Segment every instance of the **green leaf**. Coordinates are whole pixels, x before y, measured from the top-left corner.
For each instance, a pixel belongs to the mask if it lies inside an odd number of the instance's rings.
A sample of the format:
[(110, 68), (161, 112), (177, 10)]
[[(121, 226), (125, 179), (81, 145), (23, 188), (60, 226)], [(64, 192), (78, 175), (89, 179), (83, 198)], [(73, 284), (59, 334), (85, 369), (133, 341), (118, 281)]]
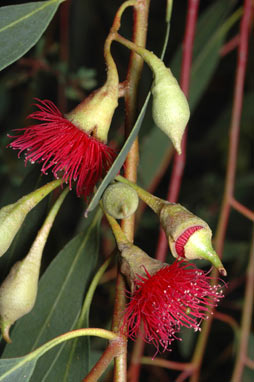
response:
[(17, 5), (4, 6), (0, 8), (0, 71), (17, 60), (27, 52), (39, 39), (47, 27), (54, 15), (59, 5), (63, 0), (51, 0), (47, 1), (43, 1)]
[[(169, 159), (173, 154), (174, 149), (172, 144), (170, 140), (166, 137), (164, 133), (154, 125), (154, 126), (144, 138), (140, 147), (139, 179), (141, 186), (146, 189), (150, 188), (153, 183), (156, 182), (156, 176), (164, 167), (168, 165)], [(150, 154), (153, 153), (153, 155)]]
[[(95, 328), (87, 328), (73, 331), (65, 333), (64, 334), (54, 338), (33, 351), (22, 357), (15, 358), (11, 359), (6, 359), (0, 360), (0, 381), (8, 382), (17, 381), (24, 381), (29, 382), (35, 366), (38, 359), (50, 350), (57, 346), (70, 340), (78, 337), (87, 336), (95, 336), (103, 338), (108, 340), (112, 340), (117, 338), (117, 334), (107, 330)], [(53, 379), (55, 381), (59, 379)]]
[(36, 365), (37, 360), (36, 358), (29, 360), (28, 361), (26, 356), (17, 358), (9, 359), (4, 359), (0, 360), (0, 381), (7, 382), (24, 382), (24, 381), (28, 382), (33, 372)]
[[(72, 329), (76, 322), (81, 308), (84, 292), (97, 260), (98, 244), (98, 225), (101, 215), (100, 209), (96, 214), (92, 214), (86, 223), (86, 231), (79, 234), (68, 243), (52, 262), (45, 273), (40, 280), (37, 300), (34, 308), (31, 313), (18, 321), (11, 334), (13, 343), (5, 347), (3, 357), (10, 357), (22, 355), (32, 351), (40, 345), (55, 337)], [(59, 373), (59, 377), (53, 378), (53, 380), (62, 380), (60, 375), (63, 371), (63, 363), (65, 359), (65, 352), (63, 352), (66, 345), (62, 344), (59, 348), (53, 349), (49, 352), (39, 361), (31, 380), (34, 381), (42, 381), (44, 377), (52, 372), (56, 375)], [(51, 376), (46, 380), (51, 380)]]

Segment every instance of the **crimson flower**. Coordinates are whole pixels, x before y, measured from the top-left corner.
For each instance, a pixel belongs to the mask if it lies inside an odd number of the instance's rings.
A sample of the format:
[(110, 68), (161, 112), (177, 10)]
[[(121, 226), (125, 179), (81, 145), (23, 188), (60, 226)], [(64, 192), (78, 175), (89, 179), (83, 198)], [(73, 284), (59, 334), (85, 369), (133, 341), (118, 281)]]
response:
[(64, 117), (54, 103), (48, 100), (42, 100), (36, 99), (38, 103), (36, 105), (39, 110), (30, 114), (27, 118), (31, 118), (43, 122), (19, 129), (13, 131), (21, 131), (24, 133), (17, 136), (10, 136), (13, 140), (9, 146), (20, 151), (18, 157), (25, 151), (25, 162), (29, 161), (32, 163), (38, 162), (43, 164), (41, 170), (45, 175), (50, 168), (55, 178), (62, 177), (63, 181), (69, 184), (71, 190), (73, 180), (77, 181), (76, 190), (78, 196), (82, 195), (86, 198), (93, 190), (95, 185), (102, 176), (104, 176), (112, 164), (116, 156), (115, 151), (97, 139), (78, 128), (74, 124)]
[(209, 308), (214, 308), (223, 296), (222, 292), (221, 285), (210, 285), (210, 278), (207, 273), (197, 268), (194, 264), (190, 264), (182, 261), (176, 261), (171, 265), (164, 266), (152, 276), (145, 268), (146, 277), (138, 275), (134, 282), (134, 290), (131, 296), (125, 312), (124, 323), (127, 325), (130, 338), (135, 339), (140, 333), (146, 342), (153, 343), (158, 351), (161, 345), (164, 350), (168, 350), (173, 340), (178, 339), (177, 334), (183, 326), (199, 331), (200, 327), (201, 321), (208, 318)]

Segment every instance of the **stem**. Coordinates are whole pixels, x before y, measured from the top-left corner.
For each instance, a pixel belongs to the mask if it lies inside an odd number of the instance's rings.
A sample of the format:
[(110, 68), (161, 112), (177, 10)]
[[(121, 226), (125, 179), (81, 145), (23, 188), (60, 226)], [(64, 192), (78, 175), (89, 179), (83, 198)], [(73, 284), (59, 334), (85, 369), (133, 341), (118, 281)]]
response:
[(254, 221), (254, 214), (251, 210), (244, 206), (232, 197), (230, 201), (231, 206), (236, 210), (246, 217), (247, 218), (252, 221)]
[[(61, 62), (67, 66), (69, 62), (69, 14), (70, 10), (71, 0), (67, 0), (61, 5), (60, 10), (60, 58)], [(61, 75), (58, 79), (58, 101), (59, 109), (65, 114), (67, 107), (67, 100), (65, 94), (65, 88), (66, 84), (63, 79)]]
[[(241, 116), (245, 74), (248, 50), (248, 39), (251, 11), (251, 0), (245, 0), (243, 16), (241, 21), (240, 30), (240, 41), (238, 51), (238, 60), (237, 64), (235, 85), (232, 116), (230, 129), (229, 150), (227, 166), (226, 181), (222, 206), (215, 241), (216, 252), (220, 255), (223, 253), (224, 242), (230, 209), (230, 202), (233, 197), (235, 177), (240, 125), (240, 120)], [(200, 333), (192, 361), (196, 367), (191, 379), (191, 382), (198, 382), (200, 379), (200, 371), (211, 326), (212, 318), (204, 322), (201, 333)], [(213, 271), (212, 277), (218, 278), (217, 272)]]
[[(115, 237), (119, 250), (123, 249), (121, 248), (127, 245), (130, 245), (130, 243), (117, 221), (111, 216), (104, 211), (104, 213), (109, 223)], [(102, 203), (101, 204), (102, 206)]]
[(150, 357), (142, 357), (141, 361), (142, 363), (143, 364), (161, 367), (174, 370), (191, 370), (193, 369), (193, 365), (190, 363), (182, 363), (173, 361), (165, 360), (167, 359), (158, 358), (154, 359)]
[(48, 183), (45, 185), (23, 197), (18, 201), (21, 202), (22, 200), (22, 204), (24, 203), (26, 207), (29, 211), (34, 207), (45, 197), (56, 188), (61, 185), (62, 181), (63, 180), (59, 179)]
[(119, 175), (115, 178), (115, 179), (123, 183), (127, 184), (135, 190), (140, 198), (157, 214), (159, 214), (161, 210), (165, 203), (163, 200), (151, 194), (142, 188), (137, 185), (136, 183), (132, 182), (125, 178)]
[(28, 254), (24, 260), (23, 261), (23, 262), (28, 263), (36, 261), (36, 263), (39, 262), (42, 256), (43, 250), (47, 240), (49, 233), (54, 222), (56, 216), (65, 198), (69, 191), (68, 187), (65, 188), (65, 189), (60, 195), (54, 204), (44, 222), (36, 237), (36, 238), (31, 247)]
[[(184, 40), (183, 45), (183, 55), (181, 71), (180, 84), (181, 87), (187, 98), (189, 93), (190, 80), (190, 76), (194, 39), (198, 13), (199, 5), (199, 0), (189, 0)], [(182, 155), (175, 154), (172, 173), (168, 189), (167, 200), (171, 202), (176, 202), (178, 198), (186, 159), (186, 148), (187, 130), (187, 126), (182, 140)], [(165, 233), (161, 227), (160, 231), (156, 253), (156, 258), (164, 263), (168, 249), (168, 242)]]
[[(125, 119), (125, 133), (127, 137), (135, 122), (137, 114), (137, 98), (138, 86), (143, 66), (143, 59), (132, 52), (131, 53), (126, 81), (125, 96), (125, 108), (126, 112)], [(147, 24), (150, 0), (138, 0), (135, 2), (134, 13), (133, 42), (136, 44), (144, 47), (146, 43), (147, 28)], [(122, 275), (118, 272), (116, 290), (116, 295), (113, 320), (113, 329), (116, 333), (120, 331), (122, 321), (122, 317), (125, 307), (125, 283)], [(127, 378), (127, 337), (122, 334), (123, 341), (121, 347), (121, 354), (115, 358), (114, 375), (114, 382), (126, 382)], [(137, 176), (137, 168), (139, 156), (138, 143), (138, 139), (136, 139), (131, 148), (127, 156), (125, 164), (125, 177), (131, 181), (136, 182)], [(132, 216), (122, 221), (122, 228), (127, 238), (132, 243), (134, 238), (135, 215)], [(125, 334), (126, 328), (122, 328), (121, 332)], [(128, 2), (129, 5), (133, 5), (133, 3)]]
[(88, 328), (82, 329), (72, 331), (61, 335), (49, 341), (32, 352), (25, 356), (20, 358), (19, 364), (16, 364), (3, 374), (2, 373), (1, 378), (6, 377), (7, 380), (17, 367), (19, 368), (26, 364), (33, 359), (37, 359), (54, 347), (64, 342), (77, 337), (84, 336), (98, 336), (98, 337), (110, 340), (110, 341), (117, 340), (118, 336), (114, 333), (110, 331), (98, 328)]
[(97, 382), (97, 381), (101, 376), (106, 369), (110, 364), (113, 359), (119, 354), (121, 348), (121, 344), (119, 339), (111, 341), (111, 342), (98, 361), (94, 366), (87, 376), (81, 381), (84, 382)]
[(242, 380), (242, 375), (248, 354), (248, 343), (250, 335), (252, 322), (253, 305), (254, 291), (254, 231), (253, 229), (252, 240), (252, 244), (250, 252), (249, 264), (248, 265), (246, 285), (244, 300), (244, 304), (243, 309), (241, 327), (240, 342), (239, 346), (235, 365), (232, 378), (232, 382), (238, 382)]

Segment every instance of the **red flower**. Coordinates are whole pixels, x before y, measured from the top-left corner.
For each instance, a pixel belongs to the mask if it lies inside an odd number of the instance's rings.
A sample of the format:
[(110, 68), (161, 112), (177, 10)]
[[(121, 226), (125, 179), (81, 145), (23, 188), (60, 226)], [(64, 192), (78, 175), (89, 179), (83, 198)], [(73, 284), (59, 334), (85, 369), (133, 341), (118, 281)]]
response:
[(48, 100), (37, 100), (39, 103), (35, 105), (40, 109), (27, 117), (44, 122), (21, 129), (17, 129), (14, 131), (23, 131), (23, 135), (11, 136), (15, 140), (8, 146), (20, 150), (18, 156), (26, 150), (25, 161), (36, 162), (43, 163), (41, 170), (45, 175), (50, 168), (55, 178), (62, 177), (63, 181), (69, 184), (70, 190), (72, 186), (72, 181), (77, 181), (76, 190), (78, 196), (82, 195), (86, 198), (93, 190), (95, 185), (102, 176), (104, 176), (112, 164), (116, 156), (115, 152), (105, 144), (81, 130), (63, 116), (54, 103)]
[(193, 264), (188, 264), (183, 261), (176, 261), (171, 265), (165, 266), (152, 276), (146, 269), (146, 278), (138, 275), (134, 283), (134, 291), (131, 296), (124, 317), (124, 322), (127, 326), (129, 331), (129, 337), (135, 339), (139, 333), (143, 335), (143, 339), (154, 344), (158, 351), (161, 344), (164, 351), (169, 349), (171, 342), (175, 339), (179, 339), (176, 335), (180, 330), (182, 326), (192, 328), (196, 331), (200, 330), (201, 321), (208, 318), (208, 306), (215, 307), (219, 301), (223, 296), (220, 284), (211, 286), (209, 282), (211, 278), (204, 271), (200, 270)]

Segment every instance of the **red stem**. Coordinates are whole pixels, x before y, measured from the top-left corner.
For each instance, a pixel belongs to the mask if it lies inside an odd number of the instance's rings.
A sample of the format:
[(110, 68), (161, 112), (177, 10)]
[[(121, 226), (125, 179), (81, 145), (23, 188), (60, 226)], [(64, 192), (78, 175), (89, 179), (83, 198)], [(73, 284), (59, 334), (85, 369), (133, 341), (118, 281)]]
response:
[[(230, 203), (233, 197), (238, 146), (240, 126), (240, 122), (242, 107), (246, 66), (248, 50), (248, 42), (252, 0), (245, 0), (243, 16), (241, 21), (240, 30), (240, 41), (238, 51), (238, 56), (233, 104), (233, 108), (230, 129), (229, 150), (227, 168), (226, 181), (223, 202), (216, 237), (216, 250), (219, 255), (222, 255), (226, 231), (230, 210)], [(200, 371), (211, 326), (212, 318), (208, 321), (204, 322), (202, 330), (199, 336), (197, 344), (192, 361), (195, 365), (195, 371), (192, 376), (191, 382), (198, 382), (200, 379)]]
[[(67, 66), (69, 59), (69, 15), (71, 0), (67, 0), (61, 5), (60, 10), (60, 58), (61, 62), (64, 62)], [(58, 83), (58, 104), (59, 108), (63, 113), (67, 111), (67, 100), (65, 94), (65, 87), (66, 85), (60, 80)]]
[(236, 210), (246, 217), (252, 221), (254, 221), (254, 212), (251, 211), (251, 210), (244, 206), (232, 197), (230, 201), (231, 206)]
[[(190, 79), (191, 66), (193, 49), (194, 38), (197, 20), (199, 5), (199, 0), (188, 0), (188, 8), (186, 24), (185, 33), (183, 44), (183, 57), (182, 62), (180, 84), (182, 89), (187, 97), (189, 93)], [(179, 193), (184, 169), (185, 165), (186, 155), (186, 151), (187, 131), (186, 129), (182, 142), (182, 155), (175, 154), (172, 173), (169, 185), (167, 199), (171, 202), (176, 202), (178, 198)], [(165, 261), (166, 253), (167, 255), (168, 245), (167, 240), (164, 232), (161, 228), (159, 236), (157, 249), (156, 254), (156, 258), (161, 261)]]

